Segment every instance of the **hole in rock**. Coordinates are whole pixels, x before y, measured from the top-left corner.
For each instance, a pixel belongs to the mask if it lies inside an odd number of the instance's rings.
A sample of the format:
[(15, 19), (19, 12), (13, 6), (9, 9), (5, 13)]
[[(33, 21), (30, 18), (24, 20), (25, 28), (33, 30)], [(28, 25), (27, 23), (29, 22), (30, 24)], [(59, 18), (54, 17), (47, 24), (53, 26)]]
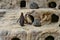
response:
[(0, 17), (3, 17), (6, 13), (7, 12), (4, 11), (0, 12)]
[(33, 9), (39, 9), (39, 5), (35, 2), (33, 2), (30, 4), (30, 8)]
[(51, 18), (51, 22), (58, 22), (59, 18), (59, 16), (55, 14), (52, 14)]
[(54, 40), (54, 37), (53, 36), (49, 36), (44, 39), (46, 40)]
[(48, 5), (49, 8), (54, 8), (58, 5), (54, 2), (49, 2)]
[(15, 37), (10, 40), (21, 40), (19, 38)]

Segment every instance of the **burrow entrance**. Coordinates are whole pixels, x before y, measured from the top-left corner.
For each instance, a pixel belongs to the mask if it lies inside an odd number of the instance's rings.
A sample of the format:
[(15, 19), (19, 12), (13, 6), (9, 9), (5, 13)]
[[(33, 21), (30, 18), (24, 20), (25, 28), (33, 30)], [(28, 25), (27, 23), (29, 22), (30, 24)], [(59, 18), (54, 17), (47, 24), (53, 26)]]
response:
[(55, 14), (52, 14), (51, 17), (51, 22), (54, 23), (59, 21), (59, 16)]
[(53, 36), (49, 36), (44, 39), (46, 40), (54, 40), (54, 37)]
[(10, 40), (21, 40), (19, 38), (15, 37)]
[(48, 5), (49, 8), (55, 8), (57, 6), (56, 2), (49, 2)]
[(20, 6), (21, 8), (26, 7), (26, 2), (27, 1), (23, 0), (21, 1), (20, 2)]

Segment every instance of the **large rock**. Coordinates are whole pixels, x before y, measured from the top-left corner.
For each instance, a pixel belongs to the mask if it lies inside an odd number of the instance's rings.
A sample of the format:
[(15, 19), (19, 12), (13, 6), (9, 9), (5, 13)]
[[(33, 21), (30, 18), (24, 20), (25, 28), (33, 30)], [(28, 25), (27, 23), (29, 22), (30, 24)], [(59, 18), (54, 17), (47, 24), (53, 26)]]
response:
[(37, 3), (34, 2), (30, 4), (30, 8), (33, 9), (38, 9), (39, 7)]
[(40, 20), (38, 19), (34, 19), (33, 25), (36, 26), (41, 26)]

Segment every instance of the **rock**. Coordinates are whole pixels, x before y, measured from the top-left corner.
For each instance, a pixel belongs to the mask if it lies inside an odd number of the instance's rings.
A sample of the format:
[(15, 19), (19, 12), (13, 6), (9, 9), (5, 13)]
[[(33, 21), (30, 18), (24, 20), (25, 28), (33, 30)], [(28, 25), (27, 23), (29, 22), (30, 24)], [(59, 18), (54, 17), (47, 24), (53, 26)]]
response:
[(7, 36), (8, 35), (8, 31), (1, 30), (0, 32), (0, 36)]
[(51, 2), (48, 4), (49, 8), (55, 8), (57, 6), (56, 2)]
[(36, 26), (41, 26), (40, 20), (36, 19), (34, 19), (33, 25)]
[(33, 9), (38, 9), (39, 7), (37, 3), (34, 2), (30, 4), (30, 8)]

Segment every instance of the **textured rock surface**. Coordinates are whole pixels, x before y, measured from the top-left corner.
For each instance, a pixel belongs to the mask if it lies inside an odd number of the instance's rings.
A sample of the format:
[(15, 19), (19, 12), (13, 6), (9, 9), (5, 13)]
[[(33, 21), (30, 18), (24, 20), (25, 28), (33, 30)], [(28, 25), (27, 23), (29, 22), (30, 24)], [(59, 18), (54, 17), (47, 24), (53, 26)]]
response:
[[(60, 1), (60, 0), (52, 0), (54, 1), (50, 0), (25, 0), (26, 2), (26, 7), (24, 8), (30, 8), (30, 4), (33, 2), (37, 3), (40, 8), (49, 8), (48, 4), (51, 2), (55, 2), (57, 4), (55, 8), (59, 9)], [(0, 0), (0, 9), (19, 9), (20, 7), (20, 2), (23, 0)]]
[[(17, 24), (17, 20), (19, 19), (21, 11), (22, 12), (24, 13), (24, 15), (28, 12), (30, 12), (34, 9), (25, 9), (23, 10), (19, 11), (21, 10), (5, 10), (6, 12), (2, 18), (0, 20), (0, 40), (10, 40), (14, 38), (15, 37), (21, 40), (43, 40), (47, 37), (51, 35), (52, 36), (56, 39), (54, 40), (60, 40), (60, 30), (59, 26), (60, 22), (60, 19), (59, 19), (59, 22), (56, 23), (46, 24), (42, 26), (38, 27), (36, 27), (32, 25), (27, 25), (27, 24), (23, 27), (20, 26), (18, 22)], [(42, 14), (42, 12), (50, 11), (50, 12), (54, 13), (59, 16), (59, 18), (60, 18), (60, 14), (60, 10), (48, 9), (36, 9), (35, 11), (41, 14)], [(0, 11), (1, 11), (1, 10), (0, 9)]]

